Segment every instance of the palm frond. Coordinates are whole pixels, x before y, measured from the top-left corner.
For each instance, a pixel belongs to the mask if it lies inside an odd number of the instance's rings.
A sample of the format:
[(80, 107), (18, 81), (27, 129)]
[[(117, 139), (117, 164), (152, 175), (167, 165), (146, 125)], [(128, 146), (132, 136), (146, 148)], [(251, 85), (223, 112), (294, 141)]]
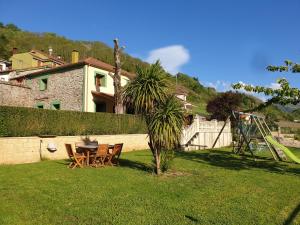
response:
[(150, 134), (153, 140), (153, 142), (157, 148), (170, 149), (174, 147), (179, 144), (180, 138), (181, 136), (184, 118), (183, 110), (181, 105), (172, 95), (159, 105), (157, 109), (151, 117), (150, 119), (149, 128)]
[(166, 83), (164, 77), (165, 72), (160, 65), (159, 60), (154, 64), (153, 64), (148, 68), (144, 69), (138, 66), (137, 65), (136, 71), (137, 77), (126, 86), (124, 92), (124, 99), (126, 104), (129, 105), (138, 113), (145, 115), (149, 114), (154, 109), (155, 105), (163, 101), (166, 97)]

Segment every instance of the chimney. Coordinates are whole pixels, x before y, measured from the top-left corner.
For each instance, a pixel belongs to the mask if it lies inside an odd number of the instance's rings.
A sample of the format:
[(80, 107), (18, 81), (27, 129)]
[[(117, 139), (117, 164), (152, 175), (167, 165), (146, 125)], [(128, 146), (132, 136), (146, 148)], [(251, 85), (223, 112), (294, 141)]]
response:
[(49, 46), (48, 51), (50, 56), (52, 56), (53, 50), (51, 46)]
[(17, 54), (18, 49), (15, 47), (12, 49), (12, 55)]
[(72, 52), (71, 59), (71, 63), (77, 63), (79, 60), (79, 52), (77, 50), (73, 50)]

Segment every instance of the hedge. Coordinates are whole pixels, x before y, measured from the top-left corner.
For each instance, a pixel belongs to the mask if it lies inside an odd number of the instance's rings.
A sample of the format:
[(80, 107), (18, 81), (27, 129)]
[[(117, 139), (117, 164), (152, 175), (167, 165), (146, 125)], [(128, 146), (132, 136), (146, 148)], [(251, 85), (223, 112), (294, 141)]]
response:
[(144, 121), (139, 116), (131, 115), (120, 115), (108, 113), (92, 113), (69, 111), (56, 111), (52, 110), (18, 107), (0, 106), (0, 136), (12, 136), (16, 137), (50, 135), (61, 136), (86, 135), (97, 135), (120, 134), (129, 134), (146, 133), (146, 127)]

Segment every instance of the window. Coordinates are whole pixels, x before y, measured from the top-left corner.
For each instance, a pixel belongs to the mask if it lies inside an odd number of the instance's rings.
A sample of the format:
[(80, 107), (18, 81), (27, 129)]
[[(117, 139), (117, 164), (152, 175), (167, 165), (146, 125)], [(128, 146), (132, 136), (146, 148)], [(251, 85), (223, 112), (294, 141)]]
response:
[(60, 110), (61, 106), (59, 101), (53, 101), (51, 105), (51, 108), (54, 110)]
[(106, 112), (106, 103), (96, 103), (95, 106), (95, 112)]
[(96, 87), (106, 87), (106, 77), (105, 75), (96, 73), (95, 76), (95, 83)]
[(42, 103), (37, 103), (36, 106), (36, 108), (40, 109), (44, 109), (44, 104)]
[(44, 78), (40, 80), (40, 87), (39, 85), (40, 91), (42, 91), (47, 90), (48, 80), (48, 78)]

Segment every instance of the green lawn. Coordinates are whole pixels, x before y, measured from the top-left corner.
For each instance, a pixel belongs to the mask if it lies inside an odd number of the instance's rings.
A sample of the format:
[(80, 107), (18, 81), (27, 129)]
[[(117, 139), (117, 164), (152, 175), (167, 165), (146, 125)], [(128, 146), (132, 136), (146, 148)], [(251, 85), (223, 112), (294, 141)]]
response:
[[(172, 167), (172, 173), (159, 177), (154, 176), (150, 168), (151, 159), (149, 151), (144, 151), (125, 153), (121, 156), (121, 166), (104, 168), (88, 168), (71, 170), (67, 168), (64, 161), (47, 161), (31, 164), (4, 166), (0, 166), (0, 224), (93, 224), (244, 224), (300, 224), (300, 165), (288, 163), (277, 163), (271, 160), (261, 158), (255, 162), (250, 158), (232, 155), (229, 150), (220, 149), (212, 152), (202, 151), (183, 153), (178, 153)], [(295, 153), (300, 157), (300, 151), (295, 149)]]

